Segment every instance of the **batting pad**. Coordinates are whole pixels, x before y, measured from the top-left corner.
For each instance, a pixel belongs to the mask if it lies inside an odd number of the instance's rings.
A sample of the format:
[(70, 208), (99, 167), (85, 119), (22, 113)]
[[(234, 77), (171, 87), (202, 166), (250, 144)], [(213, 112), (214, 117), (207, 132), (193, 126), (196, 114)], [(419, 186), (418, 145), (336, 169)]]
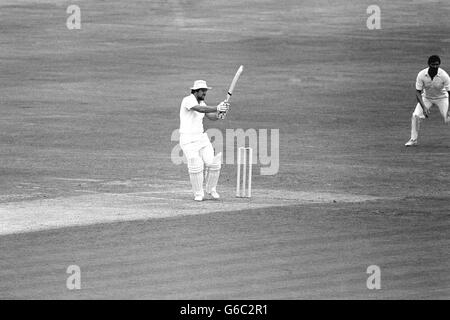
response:
[(193, 192), (194, 192), (195, 196), (204, 196), (203, 185), (204, 180), (204, 176), (203, 172), (204, 166), (203, 160), (199, 157), (193, 157), (195, 158), (191, 158), (187, 159), (188, 163), (188, 169)]
[(189, 158), (187, 159), (188, 169), (189, 173), (198, 173), (203, 172), (204, 166), (203, 160), (199, 157), (192, 157), (194, 158)]
[(222, 155), (223, 154), (219, 153), (214, 158), (212, 162), (208, 167), (206, 179), (206, 192), (211, 193), (211, 191), (216, 191), (216, 188), (220, 174), (221, 164), (221, 159)]
[(221, 169), (222, 157), (222, 153), (220, 152), (214, 157), (212, 162), (210, 163), (212, 164), (207, 165), (208, 169), (212, 171), (216, 171)]

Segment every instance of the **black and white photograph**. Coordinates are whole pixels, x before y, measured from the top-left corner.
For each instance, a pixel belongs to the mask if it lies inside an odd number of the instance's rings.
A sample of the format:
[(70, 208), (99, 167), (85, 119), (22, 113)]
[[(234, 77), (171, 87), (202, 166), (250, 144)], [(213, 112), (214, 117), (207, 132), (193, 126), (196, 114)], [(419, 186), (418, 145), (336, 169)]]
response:
[[(185, 301), (170, 313), (180, 319), (274, 316), (270, 301), (339, 300), (450, 300), (450, 1), (425, 0), (0, 0), (0, 300), (146, 300)], [(208, 307), (208, 300), (223, 304)]]

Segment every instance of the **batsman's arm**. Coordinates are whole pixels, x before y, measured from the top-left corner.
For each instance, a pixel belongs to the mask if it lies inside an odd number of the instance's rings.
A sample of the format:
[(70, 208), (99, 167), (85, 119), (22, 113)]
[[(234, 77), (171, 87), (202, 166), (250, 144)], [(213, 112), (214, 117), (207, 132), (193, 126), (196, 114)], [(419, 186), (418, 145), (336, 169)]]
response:
[(189, 109), (192, 110), (193, 110), (198, 112), (207, 114), (210, 113), (214, 113), (219, 112), (228, 111), (229, 107), (229, 103), (225, 102), (221, 102), (219, 105), (215, 106), (197, 105)]
[(213, 113), (217, 112), (217, 106), (202, 106), (198, 105), (193, 107), (189, 110), (193, 110), (198, 112), (207, 114), (209, 113)]
[(210, 120), (215, 121), (219, 119), (218, 116), (218, 112), (215, 112), (211, 113), (206, 113), (205, 116)]

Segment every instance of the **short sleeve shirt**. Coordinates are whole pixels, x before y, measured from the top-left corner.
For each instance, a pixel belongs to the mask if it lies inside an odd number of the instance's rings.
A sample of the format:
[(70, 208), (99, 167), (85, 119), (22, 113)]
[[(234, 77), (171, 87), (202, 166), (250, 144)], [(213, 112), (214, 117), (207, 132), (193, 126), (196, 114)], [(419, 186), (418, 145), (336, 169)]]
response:
[(199, 103), (193, 94), (189, 94), (191, 95), (187, 96), (182, 100), (180, 110), (180, 127), (179, 132), (182, 134), (198, 134), (204, 132), (203, 121), (205, 114), (190, 109), (193, 107), (198, 105), (203, 106), (207, 106), (203, 100)]
[(424, 97), (431, 99), (439, 99), (448, 97), (448, 91), (450, 91), (450, 78), (446, 71), (440, 68), (439, 69), (437, 74), (432, 80), (428, 73), (428, 67), (419, 72), (416, 81), (416, 89), (422, 92)]

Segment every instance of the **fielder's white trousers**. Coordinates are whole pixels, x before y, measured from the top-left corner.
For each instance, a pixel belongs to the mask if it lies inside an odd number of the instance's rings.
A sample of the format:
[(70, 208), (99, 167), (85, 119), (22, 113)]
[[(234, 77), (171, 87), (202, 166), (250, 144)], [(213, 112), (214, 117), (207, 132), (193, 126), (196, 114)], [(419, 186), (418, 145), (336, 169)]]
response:
[[(447, 97), (439, 99), (430, 99), (423, 97), (423, 101), (427, 110), (429, 110), (433, 105), (438, 107), (443, 118), (445, 123), (450, 123), (450, 116), (448, 115), (449, 105), (449, 100)], [(421, 106), (418, 102), (412, 115), (411, 124), (411, 139), (415, 140), (417, 139), (421, 121), (426, 118), (425, 117)]]

